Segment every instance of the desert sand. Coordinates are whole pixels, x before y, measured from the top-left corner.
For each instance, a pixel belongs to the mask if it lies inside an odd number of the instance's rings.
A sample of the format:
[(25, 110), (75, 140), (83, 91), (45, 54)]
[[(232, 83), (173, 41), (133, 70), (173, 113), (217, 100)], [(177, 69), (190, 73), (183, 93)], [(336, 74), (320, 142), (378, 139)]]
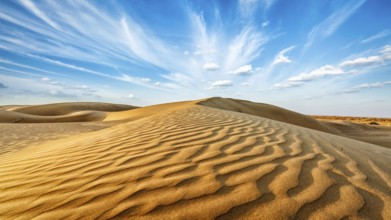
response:
[[(96, 107), (92, 104), (77, 108), (78, 103), (37, 106), (7, 106), (0, 108), (0, 135), (0, 219), (6, 219), (127, 219), (338, 219), (391, 219), (391, 152), (389, 138), (391, 134), (388, 126), (375, 127), (347, 122), (320, 121), (308, 116), (270, 105), (231, 99), (212, 98), (201, 100), (171, 103), (140, 108), (126, 106)], [(375, 138), (380, 132), (383, 138), (380, 142)]]

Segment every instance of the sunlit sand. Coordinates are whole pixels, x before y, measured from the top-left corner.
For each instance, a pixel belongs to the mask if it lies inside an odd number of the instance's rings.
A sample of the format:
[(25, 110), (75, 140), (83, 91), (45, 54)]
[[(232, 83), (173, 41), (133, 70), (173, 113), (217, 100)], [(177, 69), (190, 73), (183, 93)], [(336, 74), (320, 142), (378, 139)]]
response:
[[(201, 100), (172, 103), (139, 108), (121, 105), (92, 103), (88, 104), (72, 103), (26, 107), (16, 106), (1, 107), (0, 116), (0, 215), (2, 219), (106, 219), (110, 218), (153, 219), (337, 219), (345, 218), (362, 219), (391, 219), (391, 155), (389, 126), (375, 127), (369, 125), (341, 122), (319, 121), (311, 117), (274, 106), (233, 99), (212, 98)], [(360, 132), (365, 133), (368, 140), (356, 140)], [(383, 134), (383, 139), (377, 145), (374, 137)], [(371, 137), (371, 130), (377, 131)], [(349, 134), (351, 128), (355, 135)]]

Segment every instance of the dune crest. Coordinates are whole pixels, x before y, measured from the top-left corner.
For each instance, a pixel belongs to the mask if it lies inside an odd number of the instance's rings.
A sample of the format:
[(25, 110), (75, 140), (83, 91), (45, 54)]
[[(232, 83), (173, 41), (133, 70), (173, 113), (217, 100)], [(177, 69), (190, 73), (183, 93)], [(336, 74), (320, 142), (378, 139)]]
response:
[[(25, 148), (17, 152), (0, 155), (0, 217), (7, 219), (29, 219), (37, 217), (42, 219), (77, 218), (105, 219), (112, 218), (157, 219), (214, 219), (336, 219), (347, 218), (370, 219), (391, 219), (391, 165), (391, 150), (386, 148), (266, 118), (208, 107), (189, 102), (176, 104), (172, 110), (157, 111), (162, 106), (149, 109), (142, 117), (102, 130), (43, 144), (33, 148)], [(129, 111), (113, 118), (122, 118), (133, 113)]]
[(232, 99), (226, 98), (214, 97), (198, 102), (199, 105), (225, 110), (233, 111), (248, 114), (262, 117), (283, 122), (304, 127), (320, 131), (331, 133), (336, 133), (336, 131), (313, 118), (309, 116), (275, 106), (267, 104), (261, 103), (256, 103), (244, 100)]

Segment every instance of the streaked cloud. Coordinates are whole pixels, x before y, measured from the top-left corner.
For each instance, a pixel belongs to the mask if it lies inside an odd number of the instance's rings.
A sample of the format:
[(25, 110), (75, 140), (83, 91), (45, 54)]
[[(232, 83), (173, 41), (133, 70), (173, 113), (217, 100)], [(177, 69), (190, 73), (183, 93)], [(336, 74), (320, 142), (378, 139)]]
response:
[(39, 18), (47, 23), (47, 24), (56, 29), (59, 29), (58, 25), (53, 21), (42, 11), (31, 1), (29, 0), (22, 0), (19, 2), (21, 2), (23, 6)]
[(319, 94), (307, 96), (305, 99), (309, 100), (317, 98), (319, 98), (327, 96), (332, 96), (348, 94), (352, 94), (360, 92), (363, 90), (371, 89), (375, 89), (385, 87), (391, 85), (391, 81), (385, 81), (383, 82), (375, 82), (362, 84), (354, 86), (348, 89), (345, 89)]
[(365, 0), (351, 0), (349, 1), (344, 1), (344, 5), (338, 9), (319, 24), (312, 28), (308, 35), (308, 39), (306, 45), (304, 46), (308, 47), (317, 39), (329, 37), (331, 35), (350, 17), (367, 1)]
[(384, 30), (363, 40), (362, 39), (361, 43), (367, 43), (383, 38), (389, 36), (391, 33), (391, 31), (387, 29), (385, 30)]
[(358, 92), (365, 89), (379, 88), (384, 87), (388, 85), (391, 85), (391, 81), (386, 81), (384, 82), (380, 82), (368, 83), (362, 84), (355, 86), (350, 89), (342, 91), (344, 92), (342, 93), (353, 93)]

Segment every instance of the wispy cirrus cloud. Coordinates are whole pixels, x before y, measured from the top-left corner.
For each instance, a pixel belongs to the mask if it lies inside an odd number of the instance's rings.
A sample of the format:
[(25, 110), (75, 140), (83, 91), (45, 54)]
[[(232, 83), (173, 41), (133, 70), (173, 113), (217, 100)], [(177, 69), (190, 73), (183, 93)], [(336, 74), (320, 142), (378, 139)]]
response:
[(386, 86), (391, 85), (391, 81), (387, 81), (383, 82), (379, 82), (369, 83), (362, 84), (355, 86), (350, 89), (344, 90), (343, 93), (354, 93), (358, 92), (362, 90), (369, 89), (385, 87)]
[(383, 38), (389, 36), (391, 33), (391, 31), (389, 29), (385, 29), (387, 30), (384, 30), (365, 39), (360, 42), (363, 43), (367, 43)]
[(23, 6), (38, 17), (39, 18), (47, 23), (47, 24), (56, 29), (59, 29), (58, 25), (53, 21), (42, 11), (30, 0), (22, 0), (20, 1)]
[(240, 14), (243, 18), (249, 18), (253, 17), (254, 12), (258, 11), (257, 10), (257, 9), (261, 8), (265, 11), (271, 8), (273, 4), (274, 4), (278, 1), (276, 0), (240, 0), (238, 1)]
[[(29, 0), (22, 0), (19, 4), (31, 13), (30, 15), (23, 13), (12, 8), (0, 8), (0, 18), (14, 25), (6, 27), (13, 30), (0, 37), (0, 47), (11, 52), (20, 51), (19, 55), (25, 56), (67, 69), (74, 70), (114, 80), (119, 80), (154, 89), (161, 89), (165, 82), (171, 88), (179, 88), (190, 85), (169, 77), (163, 77), (155, 80), (160, 82), (161, 86), (154, 86), (154, 82), (142, 82), (138, 78), (148, 78), (144, 73), (153, 68), (160, 69), (162, 74), (156, 74), (158, 78), (168, 72), (185, 74), (200, 82), (191, 84), (192, 89), (203, 90), (203, 80), (211, 81), (223, 78), (225, 74), (240, 66), (248, 65), (260, 55), (263, 46), (269, 39), (267, 34), (263, 33), (260, 26), (251, 23), (242, 23), (232, 34), (228, 35), (221, 28), (210, 28), (222, 21), (219, 13), (207, 23), (203, 13), (194, 11), (191, 7), (184, 6), (182, 10), (187, 12), (183, 20), (189, 22), (188, 40), (185, 48), (172, 49), (177, 47), (176, 43), (162, 38), (144, 22), (125, 12), (119, 7), (115, 7), (116, 13), (108, 13), (93, 2), (63, 1), (59, 2), (47, 1), (37, 2)], [(103, 65), (108, 71), (94, 70), (79, 63), (81, 61)], [(123, 73), (135, 64), (145, 71), (138, 71), (134, 74)], [(256, 3), (269, 7), (273, 1), (262, 1)], [(34, 67), (32, 70), (49, 73), (49, 70)], [(204, 70), (214, 70), (214, 75), (207, 74)], [(214, 65), (210, 65), (209, 60), (214, 60)], [(31, 14), (36, 17), (31, 20)], [(118, 68), (112, 68), (113, 63)], [(183, 51), (187, 51), (185, 57)], [(14, 65), (25, 65), (18, 63)], [(28, 28), (28, 32), (23, 30)]]
[(391, 85), (391, 81), (385, 81), (383, 82), (378, 82), (366, 83), (358, 85), (352, 87), (347, 89), (342, 89), (337, 91), (327, 92), (322, 94), (318, 94), (309, 96), (308, 95), (305, 99), (309, 100), (317, 98), (319, 98), (327, 96), (331, 96), (340, 95), (357, 93), (363, 91), (361, 90), (376, 89), (385, 87)]
[(320, 38), (325, 38), (330, 36), (350, 17), (367, 1), (365, 0), (352, 0), (350, 1), (345, 1), (343, 6), (339, 8), (319, 24), (312, 28), (308, 35), (307, 43), (306, 43), (305, 47), (307, 47), (311, 46), (314, 41)]

